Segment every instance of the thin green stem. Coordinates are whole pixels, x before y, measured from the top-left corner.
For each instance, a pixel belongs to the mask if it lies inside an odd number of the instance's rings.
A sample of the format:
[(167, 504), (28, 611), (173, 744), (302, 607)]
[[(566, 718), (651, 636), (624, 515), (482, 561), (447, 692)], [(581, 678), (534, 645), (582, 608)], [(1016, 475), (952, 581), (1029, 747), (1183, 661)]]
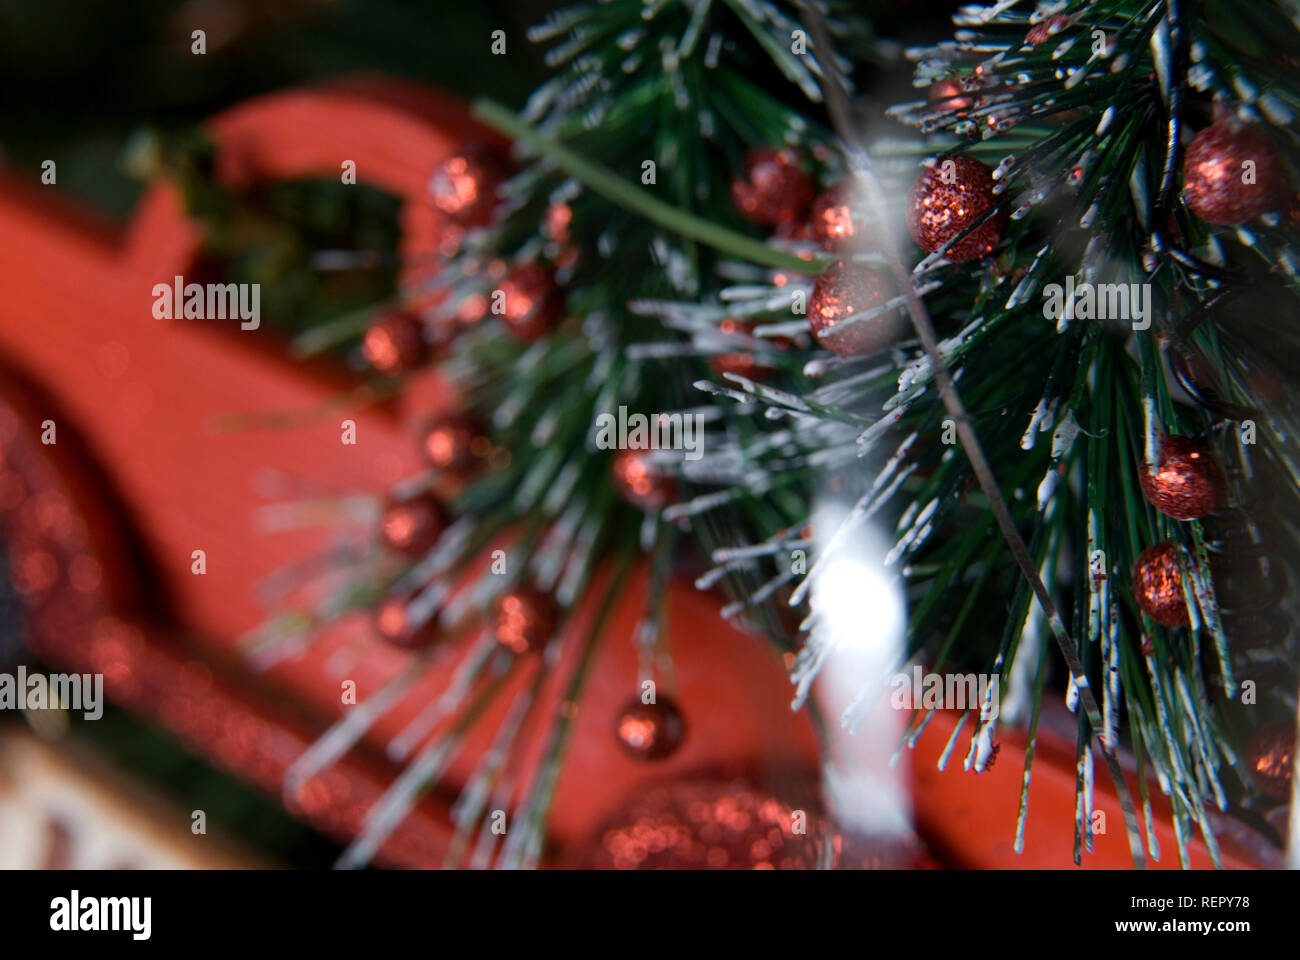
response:
[(474, 117), (503, 135), (526, 143), (554, 162), (567, 173), (619, 206), (632, 211), (652, 222), (685, 238), (699, 242), (731, 257), (773, 268), (818, 275), (830, 262), (818, 259), (806, 260), (716, 224), (662, 201), (597, 164), (546, 138), (523, 122), (507, 108), (491, 100), (482, 99), (473, 103), (472, 112)]

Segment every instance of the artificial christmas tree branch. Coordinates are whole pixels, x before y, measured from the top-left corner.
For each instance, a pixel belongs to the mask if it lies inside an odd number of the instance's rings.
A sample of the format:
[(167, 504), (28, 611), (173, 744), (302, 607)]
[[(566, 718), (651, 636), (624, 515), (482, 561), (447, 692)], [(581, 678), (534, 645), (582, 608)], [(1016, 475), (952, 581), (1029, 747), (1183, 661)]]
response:
[[(1299, 145), (1285, 125), (1300, 96), (1288, 74), (1240, 36), (1277, 33), (1280, 57), (1300, 54), (1274, 4), (1266, 1), (1235, 37), (1223, 36), (1207, 6), (1124, 0), (961, 8), (954, 41), (909, 51), (926, 98), (887, 112), (922, 131), (914, 143), (861, 143), (821, 7), (807, 3), (808, 30), (779, 2), (658, 3), (614, 0), (558, 15), (533, 38), (555, 41), (552, 76), (517, 117), (486, 101), (477, 116), (521, 145), (513, 175), (467, 151), (434, 173), (433, 199), (467, 231), (435, 282), (403, 299), (410, 316), (365, 331), (366, 357), (401, 359), (444, 337), (464, 413), (481, 419), (489, 446), (511, 455), (459, 488), (445, 540), (395, 581), (418, 599), (370, 591), (416, 611), (422, 629), (447, 588), (433, 584), (510, 530), (523, 531), (511, 568), (571, 608), (599, 555), (633, 548), (654, 556), (654, 585), (666, 577), (670, 525), (688, 528), (717, 564), (697, 581), (729, 590), (725, 615), (760, 624), (789, 657), (797, 707), (837, 648), (815, 602), (803, 623), (790, 623), (835, 553), (881, 523), (897, 525), (876, 576), (907, 600), (906, 643), (893, 668), (924, 657), (939, 671), (980, 662), (1022, 708), (1001, 721), (989, 704), (912, 703), (904, 742), (914, 745), (938, 709), (962, 709), (940, 764), (975, 722), (964, 766), (981, 774), (996, 758), (998, 724), (1028, 723), (1032, 759), (1043, 697), (1060, 694), (1077, 713), (1075, 857), (1094, 850), (1093, 736), (1115, 783), (1133, 862), (1157, 857), (1148, 784), (1139, 782), (1148, 848), (1115, 753), (1126, 720), (1141, 777), (1149, 769), (1172, 806), (1175, 843), (1185, 865), (1194, 826), (1217, 864), (1211, 808), (1254, 817), (1276, 788), (1278, 756), (1234, 743), (1291, 694), (1271, 687), (1257, 716), (1234, 701), (1243, 670), (1286, 667), (1296, 639), (1283, 627), (1266, 653), (1245, 649), (1249, 610), (1271, 605), (1284, 621), (1298, 524), (1262, 525), (1242, 492), (1282, 478), (1289, 499), (1300, 487), (1291, 437), (1300, 418), (1268, 354), (1252, 337), (1234, 289), (1264, 287), (1283, 300), (1300, 290), (1292, 214), (1282, 195)], [(699, 458), (668, 448), (630, 459), (600, 456), (593, 421), (618, 408), (702, 419)], [(530, 830), (507, 845), (510, 864), (533, 862), (546, 802), (517, 796)], [(443, 625), (481, 618), (516, 577), (480, 582)], [(1215, 568), (1244, 541), (1262, 597)], [(831, 494), (853, 505), (834, 531), (812, 530), (814, 507)], [(864, 722), (882, 684), (871, 676), (840, 718), (851, 728)], [(635, 632), (647, 679), (660, 615), (652, 606)], [(915, 266), (886, 228), (902, 212), (920, 252)], [(1040, 628), (1051, 630), (1067, 674), (1053, 679)], [(399, 521), (405, 497), (436, 486), (417, 476), (393, 493)], [(1220, 419), (1248, 412), (1261, 444)], [(785, 86), (809, 96), (813, 113), (784, 102)], [(1235, 176), (1243, 160), (1259, 164), (1258, 179)], [(620, 175), (656, 164), (641, 186)], [(1025, 835), (1027, 770), (1016, 834)], [(1271, 335), (1290, 344), (1295, 334), (1274, 323)], [(986, 623), (978, 610), (1006, 609)]]
[(813, 273), (830, 261), (814, 262), (786, 253), (767, 244), (723, 227), (663, 201), (617, 176), (597, 163), (537, 133), (506, 107), (488, 100), (478, 100), (473, 107), (474, 116), (499, 133), (526, 144), (589, 187), (611, 201), (684, 238), (701, 242), (721, 253), (773, 268)]
[[(1139, 824), (1129, 788), (1112, 745), (1107, 740), (1100, 710), (1091, 689), (1078, 650), (1013, 519), (938, 345), (933, 323), (914, 285), (911, 273), (903, 265), (891, 230), (889, 213), (880, 183), (873, 172), (870, 157), (849, 121), (848, 97), (834, 65), (823, 72), (821, 80), (831, 119), (842, 142), (848, 168), (865, 189), (867, 206), (879, 228), (875, 238), (896, 285), (903, 293), (909, 319), (933, 367), (934, 377), (946, 409), (953, 418), (964, 452), (987, 499), (1003, 539), (1042, 608), (1079, 693), (1079, 700), (1105, 761), (1122, 807), (1133, 863), (1140, 869), (1147, 868)], [(831, 41), (821, 9), (815, 2), (803, 1), (808, 26), (819, 49), (831, 49)]]
[[(920, 354), (897, 369), (897, 389), (873, 415), (873, 392), (886, 390), (893, 371), (878, 341), (857, 356), (810, 359), (801, 372), (821, 386), (778, 390), (728, 372), (728, 386), (704, 389), (763, 411), (775, 432), (727, 441), (700, 476), (731, 487), (738, 508), (796, 476), (819, 483), (813, 463), (834, 471), (855, 444), (860, 457), (893, 431), (905, 436), (848, 516), (855, 532), (897, 492), (909, 495), (886, 567), (907, 556), (904, 580), (920, 587), (908, 627), (913, 651), (927, 647), (926, 630), (945, 637), (937, 662), (979, 642), (953, 643), (962, 613), (948, 626), (950, 588), (997, 589), (998, 557), (976, 539), (935, 532), (959, 510), (976, 534), (984, 522), (1034, 524), (1029, 563), (1016, 551), (1022, 577), (1064, 552), (1073, 571), (1057, 588), (1072, 600), (1072, 628), (1063, 613), (1049, 627), (1086, 645), (1067, 659), (1067, 705), (1112, 749), (1126, 708), (1162, 790), (1171, 796), (1179, 857), (1186, 866), (1193, 823), (1218, 863), (1207, 807), (1243, 804), (1219, 771), (1231, 767), (1251, 791), (1248, 763), (1289, 770), (1273, 753), (1239, 752), (1232, 743), (1235, 684), (1249, 644), (1272, 639), (1267, 662), (1284, 667), (1296, 639), (1285, 625), (1231, 635), (1224, 620), (1246, 627), (1240, 595), (1223, 608), (1216, 580), (1229, 545), (1210, 438), (1235, 439), (1207, 413), (1257, 411), (1261, 421), (1242, 424), (1234, 475), (1267, 485), (1279, 470), (1297, 488), (1291, 442), (1275, 430), (1296, 416), (1285, 394), (1260, 404), (1258, 386), (1284, 374), (1225, 321), (1224, 282), (1247, 283), (1252, 273), (1205, 226), (1252, 222), (1235, 237), (1269, 263), (1267, 281), (1294, 282), (1297, 272), (1284, 192), (1289, 174), (1273, 137), (1248, 124), (1266, 119), (1283, 131), (1298, 95), (1284, 76), (1223, 80), (1241, 67), (1211, 42), (1214, 22), (1157, 4), (1056, 5), (1025, 14), (1001, 4), (960, 10), (957, 42), (910, 51), (930, 99), (890, 111), (928, 133), (945, 132), (940, 161), (924, 169), (909, 199), (909, 226), (926, 256), (917, 268), (932, 325), (958, 331), (941, 341), (922, 336)], [(770, 286), (723, 292), (722, 303), (645, 305), (671, 327), (693, 330), (740, 306), (747, 317), (772, 317), (755, 328), (759, 336), (790, 336), (799, 324), (779, 319), (790, 279), (776, 276)], [(824, 282), (832, 273), (861, 275), (891, 258), (851, 251), (811, 287), (818, 312), (848, 326), (878, 323), (895, 307), (915, 307), (909, 294), (858, 305), (862, 289)], [(1170, 89), (1207, 90), (1218, 99), (1242, 98), (1240, 128), (1217, 118), (1183, 153), (1168, 137)], [(778, 562), (785, 537), (777, 521), (714, 553), (717, 576), (764, 557)], [(985, 470), (927, 452), (922, 442), (947, 410), (962, 442), (977, 425)], [(1094, 290), (1123, 286), (1136, 275), (1151, 303), (1108, 317), (1086, 306)], [(1017, 590), (993, 666), (1006, 680), (1014, 663), (1030, 590)], [(827, 655), (815, 626), (794, 670), (801, 697)], [(1147, 185), (1172, 164), (1181, 175), (1184, 202), (1158, 214), (1159, 191)], [(1038, 311), (1032, 299), (1054, 272), (1067, 280), (1064, 309)], [(1269, 594), (1283, 597), (1295, 559), (1282, 551), (1268, 557)], [(1091, 811), (1090, 737), (1079, 741), (1078, 811)], [(1230, 511), (1246, 525), (1232, 539), (1260, 543), (1260, 526), (1236, 503)], [(1167, 19), (1180, 19), (1191, 58), (1173, 57)], [(1001, 504), (970, 485), (992, 479), (991, 463), (999, 462)], [(827, 95), (828, 110), (839, 129), (852, 131), (846, 105)], [(988, 762), (991, 724), (981, 724), (975, 770)], [(1199, 495), (1178, 502), (1168, 497), (1167, 483), (1193, 485)], [(791, 595), (801, 602), (824, 558), (819, 557)], [(692, 502), (697, 515), (723, 501), (711, 491)], [(1007, 414), (1030, 420), (1022, 436), (1004, 427)], [(1092, 847), (1091, 826), (1078, 819), (1079, 849)], [(888, 142), (878, 149), (886, 163), (909, 152)], [(801, 505), (783, 518), (788, 527), (809, 522)], [(1037, 511), (1022, 491), (1038, 471)], [(1254, 465), (1250, 448), (1257, 425), (1265, 444)], [(925, 728), (929, 711), (918, 711), (909, 742)], [(963, 377), (961, 407), (948, 403), (958, 376)], [(999, 206), (1014, 207), (1005, 242)], [(967, 177), (946, 182), (940, 172), (950, 165)], [(1187, 252), (1203, 243), (1215, 265)], [(1050, 452), (1034, 437), (1053, 428)], [(1294, 539), (1294, 525), (1284, 519), (1277, 532)], [(1272, 685), (1268, 699), (1282, 703), (1288, 694)], [(1290, 39), (1286, 20), (1268, 27)], [(1217, 369), (1234, 372), (1225, 391)], [(996, 170), (964, 159), (987, 156)], [(849, 535), (841, 523), (830, 550)], [(940, 396), (922, 397), (931, 378)], [(934, 552), (917, 550), (933, 536)]]

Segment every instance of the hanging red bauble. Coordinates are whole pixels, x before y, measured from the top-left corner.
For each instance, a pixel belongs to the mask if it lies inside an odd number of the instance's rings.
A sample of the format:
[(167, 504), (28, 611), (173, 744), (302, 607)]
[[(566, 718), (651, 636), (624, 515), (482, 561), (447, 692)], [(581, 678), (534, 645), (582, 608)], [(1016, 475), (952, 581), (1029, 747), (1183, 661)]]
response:
[(1046, 41), (1069, 25), (1070, 19), (1066, 15), (1058, 14), (1032, 25), (1025, 37), (1024, 45), (1035, 46)]
[(465, 470), (475, 459), (475, 441), (481, 436), (474, 422), (467, 417), (454, 415), (433, 420), (424, 430), (421, 437), (421, 451), (430, 465), (442, 471), (455, 473)]
[(790, 149), (779, 149), (766, 146), (750, 150), (745, 159), (745, 179), (735, 181), (732, 186), (733, 200), (738, 210), (750, 221), (760, 225), (771, 226), (805, 221), (813, 198), (814, 185), (810, 176), (801, 169), (798, 154)]
[(1260, 793), (1276, 801), (1285, 801), (1290, 795), (1294, 766), (1296, 739), (1295, 722), (1287, 721), (1263, 726), (1253, 737), (1246, 754), (1247, 766)]
[(814, 201), (811, 216), (811, 228), (814, 239), (827, 251), (841, 251), (853, 245), (861, 245), (864, 237), (865, 225), (855, 184), (851, 181), (843, 181), (823, 193)]
[(1242, 224), (1282, 205), (1286, 189), (1286, 174), (1276, 146), (1269, 136), (1257, 126), (1241, 123), (1230, 117), (1224, 117), (1197, 133), (1187, 148), (1183, 164), (1183, 197), (1189, 209), (1200, 219), (1211, 224), (1229, 226)]
[(726, 869), (815, 869), (825, 854), (826, 834), (824, 816), (809, 803), (798, 807), (745, 781), (709, 780), (675, 782), (638, 791), (632, 802), (602, 825), (575, 865), (587, 869), (657, 870)]
[(430, 495), (422, 495), (410, 499), (388, 505), (385, 509), (380, 522), (380, 538), (388, 548), (408, 556), (422, 556), (437, 542), (446, 525), (445, 515), (440, 502)]
[(654, 703), (643, 703), (638, 696), (629, 702), (620, 713), (615, 723), (615, 733), (618, 741), (628, 755), (639, 761), (649, 761), (663, 759), (676, 751), (684, 739), (685, 727), (681, 712), (671, 700), (660, 695)]
[(673, 499), (675, 490), (672, 478), (663, 476), (652, 469), (646, 450), (622, 450), (613, 457), (612, 469), (616, 488), (625, 499), (644, 510), (659, 510)]
[(516, 266), (505, 278), (492, 296), (494, 310), (498, 298), (502, 304), (500, 316), (508, 329), (517, 340), (527, 343), (536, 340), (551, 329), (563, 309), (562, 294), (555, 282), (552, 272), (534, 259)]
[(880, 350), (892, 344), (898, 336), (899, 318), (896, 311), (886, 310), (868, 319), (845, 323), (848, 318), (886, 304), (891, 298), (891, 286), (883, 273), (866, 265), (852, 261), (839, 261), (817, 276), (808, 307), (809, 321), (813, 334), (821, 345), (842, 356), (857, 356)]
[(424, 327), (420, 320), (411, 314), (403, 312), (391, 312), (381, 316), (363, 335), (361, 349), (365, 358), (374, 369), (385, 374), (394, 374), (420, 366), (428, 358), (428, 346), (424, 338)]
[[(742, 341), (735, 350), (711, 355), (708, 362), (711, 369), (720, 376), (729, 373), (755, 380), (760, 380), (772, 374), (775, 368), (764, 362), (761, 353), (757, 353)], [(719, 323), (719, 332), (729, 338), (739, 338), (742, 334), (751, 336), (755, 323), (727, 318)], [(770, 338), (763, 341), (774, 347), (787, 346), (789, 341), (781, 338)]]
[[(926, 252), (933, 253), (984, 216), (990, 210), (998, 206), (998, 198), (993, 191), (992, 169), (979, 160), (966, 157), (947, 158), (923, 169), (911, 189), (907, 209), (907, 225), (912, 238)], [(995, 214), (950, 248), (945, 255), (948, 261), (960, 262), (982, 257), (991, 252), (1001, 239), (1008, 223), (1008, 214), (1000, 208)]]
[(1217, 466), (1199, 443), (1189, 437), (1166, 435), (1161, 444), (1160, 462), (1155, 475), (1150, 475), (1144, 464), (1139, 467), (1139, 477), (1142, 488), (1149, 502), (1161, 512), (1177, 520), (1197, 519), (1214, 512), (1219, 507), (1223, 482)]
[(550, 595), (535, 589), (521, 588), (502, 595), (496, 603), (494, 633), (498, 643), (518, 654), (540, 651), (553, 635), (558, 617), (557, 605)]
[(461, 150), (438, 165), (429, 181), (429, 194), (434, 206), (455, 223), (464, 227), (483, 227), (490, 221), (497, 202), (497, 189), (508, 175), (508, 164), (499, 152), (490, 148), (474, 147)]
[(409, 615), (408, 601), (396, 598), (391, 598), (383, 601), (375, 613), (375, 623), (377, 631), (386, 641), (399, 648), (408, 650), (423, 649), (433, 644), (437, 638), (436, 617), (431, 617), (418, 626), (412, 626)]
[(1182, 550), (1176, 543), (1166, 541), (1146, 547), (1138, 556), (1132, 575), (1132, 588), (1134, 597), (1140, 609), (1157, 622), (1168, 627), (1185, 626), (1189, 624), (1189, 616), (1184, 593), (1180, 561)]

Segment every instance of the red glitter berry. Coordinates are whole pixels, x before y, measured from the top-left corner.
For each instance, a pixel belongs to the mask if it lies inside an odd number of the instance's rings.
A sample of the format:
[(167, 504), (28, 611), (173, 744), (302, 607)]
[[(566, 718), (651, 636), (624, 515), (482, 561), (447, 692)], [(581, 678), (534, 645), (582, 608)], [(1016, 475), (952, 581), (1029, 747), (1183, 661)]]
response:
[(1183, 197), (1189, 209), (1200, 219), (1211, 224), (1228, 226), (1242, 224), (1282, 205), (1286, 188), (1286, 176), (1276, 147), (1268, 135), (1258, 127), (1225, 118), (1200, 131), (1188, 146), (1183, 163)]
[(1173, 542), (1164, 542), (1146, 547), (1140, 554), (1134, 567), (1132, 582), (1133, 595), (1140, 609), (1155, 621), (1167, 627), (1186, 626), (1190, 622), (1185, 599), (1180, 562), (1181, 549)]
[(735, 181), (732, 186), (733, 201), (738, 209), (749, 221), (766, 226), (805, 222), (813, 197), (814, 187), (812, 179), (799, 166), (798, 156), (793, 150), (759, 147), (750, 151), (745, 159), (746, 178)]
[(1189, 437), (1168, 435), (1162, 440), (1159, 464), (1154, 475), (1149, 474), (1145, 465), (1139, 466), (1139, 480), (1148, 501), (1161, 512), (1177, 520), (1194, 520), (1214, 512), (1219, 508), (1223, 482), (1217, 466), (1201, 445)]
[(884, 275), (868, 266), (851, 261), (839, 261), (818, 276), (810, 299), (808, 315), (812, 332), (821, 345), (842, 356), (858, 356), (882, 349), (893, 343), (897, 337), (899, 318), (895, 311), (886, 310), (873, 317), (846, 323), (849, 318), (885, 304), (891, 299), (890, 286)]
[(861, 245), (864, 238), (864, 226), (860, 203), (852, 181), (844, 181), (824, 192), (814, 201), (811, 216), (811, 229), (813, 237), (827, 251), (841, 251), (850, 246)]
[[(998, 205), (991, 168), (974, 158), (958, 157), (946, 159), (923, 170), (912, 187), (907, 208), (907, 225), (913, 240), (928, 253), (933, 253), (978, 221)], [(1001, 239), (1008, 223), (1008, 216), (1004, 209), (998, 211), (946, 251), (945, 259), (960, 262), (983, 257), (992, 251)]]

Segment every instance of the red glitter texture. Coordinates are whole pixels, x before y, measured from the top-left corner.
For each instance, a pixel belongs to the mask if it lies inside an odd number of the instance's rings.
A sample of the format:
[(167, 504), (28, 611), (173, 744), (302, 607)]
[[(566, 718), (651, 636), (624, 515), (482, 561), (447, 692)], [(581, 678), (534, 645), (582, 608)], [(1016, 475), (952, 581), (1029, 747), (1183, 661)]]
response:
[[(1276, 147), (1266, 133), (1254, 125), (1243, 125), (1229, 118), (1216, 122), (1196, 134), (1186, 151), (1183, 166), (1183, 197), (1189, 209), (1200, 219), (1211, 224), (1228, 226), (1241, 224), (1281, 206), (1286, 189), (1286, 177)], [(1246, 161), (1254, 162), (1254, 183), (1244, 182)]]
[(1139, 480), (1148, 501), (1161, 512), (1177, 520), (1197, 519), (1214, 512), (1219, 507), (1223, 483), (1218, 468), (1205, 450), (1193, 439), (1182, 436), (1167, 435), (1162, 441), (1160, 463), (1154, 476), (1150, 475), (1145, 466), (1139, 466)]
[[(912, 186), (907, 207), (907, 225), (913, 240), (928, 253), (933, 253), (968, 228), (998, 204), (991, 168), (974, 158), (958, 157), (947, 159), (923, 170)], [(1006, 210), (1000, 210), (949, 249), (944, 258), (955, 263), (983, 257), (991, 252), (1001, 239), (1008, 223)], [(945, 175), (953, 181), (945, 183)]]
[(812, 206), (811, 227), (813, 237), (824, 249), (834, 252), (843, 250), (852, 245), (860, 245), (864, 237), (864, 225), (852, 181), (844, 181), (834, 186), (817, 197)]
[(879, 271), (852, 261), (839, 261), (817, 277), (809, 304), (809, 321), (813, 333), (821, 345), (842, 356), (856, 356), (883, 349), (896, 341), (899, 325), (899, 317), (896, 311), (885, 311), (870, 319), (860, 320), (841, 326), (850, 317), (885, 304), (890, 300), (890, 286)]
[(791, 149), (778, 150), (767, 146), (750, 150), (745, 159), (746, 178), (732, 183), (732, 196), (736, 207), (749, 221), (766, 226), (799, 223), (806, 221), (814, 190), (813, 180), (800, 169), (798, 155)]
[(1134, 567), (1132, 582), (1133, 595), (1141, 610), (1157, 622), (1168, 627), (1186, 626), (1190, 622), (1186, 604), (1179, 561), (1181, 549), (1173, 542), (1162, 542), (1145, 548), (1140, 554)]
[(792, 805), (743, 781), (710, 780), (658, 786), (643, 792), (603, 829), (583, 860), (582, 866), (604, 869), (815, 869), (826, 840), (823, 819), (818, 811), (805, 809), (801, 818)]

